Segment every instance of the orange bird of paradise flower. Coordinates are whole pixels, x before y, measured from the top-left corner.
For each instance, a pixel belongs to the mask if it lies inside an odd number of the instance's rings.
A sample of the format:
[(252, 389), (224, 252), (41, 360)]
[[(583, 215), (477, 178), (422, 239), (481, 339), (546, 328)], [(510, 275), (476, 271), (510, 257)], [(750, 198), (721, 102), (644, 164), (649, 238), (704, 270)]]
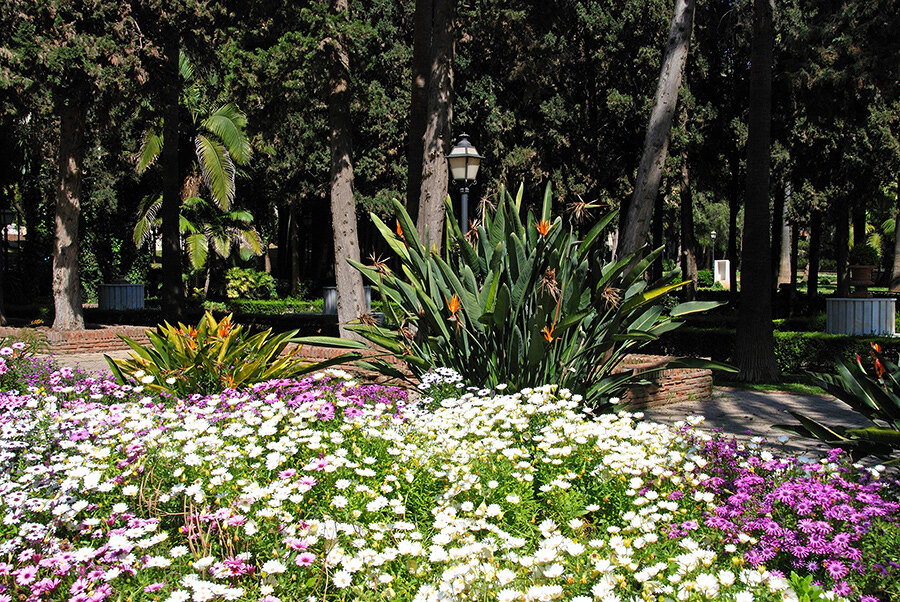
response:
[(536, 221), (535, 226), (537, 231), (541, 237), (545, 237), (548, 233), (550, 229), (551, 225), (548, 220), (540, 219), (542, 220)]
[(882, 350), (880, 344), (876, 343), (871, 343), (872, 351), (871, 349), (870, 353), (875, 362), (875, 367), (876, 375), (879, 379), (883, 377), (886, 371), (885, 367), (884, 367), (879, 358), (879, 354), (881, 354)]
[(461, 307), (461, 304), (458, 295), (454, 294), (450, 299), (447, 299), (447, 306), (451, 314), (450, 320), (457, 320), (457, 315)]
[(558, 337), (554, 337), (553, 334), (555, 327), (555, 323), (554, 325), (546, 326), (541, 330), (541, 332), (548, 343), (552, 343)]
[(399, 221), (398, 219), (396, 222), (396, 232), (399, 238), (406, 244), (407, 244), (403, 230)]

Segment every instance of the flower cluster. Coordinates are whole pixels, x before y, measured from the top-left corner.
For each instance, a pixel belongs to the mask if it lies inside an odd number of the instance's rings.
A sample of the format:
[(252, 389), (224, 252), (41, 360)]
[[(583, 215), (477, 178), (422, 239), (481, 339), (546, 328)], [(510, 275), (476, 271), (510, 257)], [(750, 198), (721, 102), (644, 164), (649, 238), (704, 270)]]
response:
[[(143, 389), (60, 369), (44, 375), (48, 383), (0, 394), (0, 599), (91, 601), (122, 599), (174, 602), (220, 600), (498, 600), (502, 601), (573, 600), (794, 600), (795, 592), (785, 573), (755, 562), (766, 526), (731, 516), (732, 530), (708, 524), (730, 507), (737, 471), (765, 470), (773, 491), (787, 480), (778, 467), (751, 463), (742, 455), (726, 468), (716, 469), (715, 449), (693, 431), (674, 430), (627, 413), (590, 418), (579, 411), (580, 399), (551, 385), (502, 395), (476, 390), (442, 402), (432, 411), (412, 410), (402, 389), (356, 383), (348, 374), (331, 370), (304, 379), (261, 382), (248, 391), (165, 399)], [(825, 464), (805, 477), (833, 485), (839, 479), (858, 486), (844, 503), (856, 513), (879, 507), (865, 516), (871, 523), (895, 517), (898, 509), (882, 499), (877, 473), (856, 479)], [(772, 499), (773, 521), (805, 535), (796, 541), (807, 546), (818, 528), (788, 502)], [(847, 532), (846, 549), (853, 548), (858, 531), (845, 518), (832, 520), (831, 543)], [(828, 597), (840, 599), (839, 580), (834, 579)], [(789, 477), (799, 483), (802, 465)]]

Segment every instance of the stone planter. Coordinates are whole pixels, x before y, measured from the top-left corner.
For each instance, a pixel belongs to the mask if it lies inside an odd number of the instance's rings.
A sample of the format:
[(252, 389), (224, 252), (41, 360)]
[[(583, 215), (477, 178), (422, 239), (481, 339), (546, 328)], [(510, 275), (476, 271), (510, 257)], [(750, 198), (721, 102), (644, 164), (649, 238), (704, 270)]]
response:
[(833, 334), (858, 335), (882, 335), (889, 336), (895, 334), (895, 298), (828, 298), (826, 302), (826, 332)]
[(851, 297), (868, 298), (872, 296), (868, 291), (868, 287), (873, 286), (874, 282), (872, 277), (872, 273), (874, 269), (874, 265), (849, 265), (850, 275), (850, 284), (855, 287)]

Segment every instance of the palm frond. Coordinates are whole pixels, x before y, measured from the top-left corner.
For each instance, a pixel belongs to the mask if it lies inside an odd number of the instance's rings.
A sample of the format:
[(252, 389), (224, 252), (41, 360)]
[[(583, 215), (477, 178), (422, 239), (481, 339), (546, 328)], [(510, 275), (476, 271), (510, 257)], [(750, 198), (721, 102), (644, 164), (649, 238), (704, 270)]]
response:
[(196, 143), (196, 150), (204, 180), (212, 195), (214, 201), (222, 210), (228, 210), (234, 198), (235, 190), (235, 168), (227, 150), (221, 143), (214, 139), (202, 134), (197, 136)]
[(215, 110), (210, 116), (203, 120), (202, 127), (220, 139), (236, 164), (242, 165), (247, 163), (252, 153), (252, 147), (245, 133), (247, 122), (246, 116), (234, 105), (229, 103)]
[(138, 173), (143, 173), (149, 166), (153, 164), (160, 154), (164, 143), (161, 126), (160, 122), (146, 131), (144, 137), (144, 141), (141, 147), (138, 162), (137, 169)]
[(199, 270), (203, 267), (207, 260), (209, 240), (203, 233), (195, 233), (187, 237), (186, 242), (189, 257), (191, 264), (194, 269)]
[(147, 196), (141, 204), (146, 206), (135, 225), (133, 233), (133, 241), (137, 247), (141, 247), (148, 243), (152, 234), (153, 226), (158, 223), (158, 214), (162, 204), (162, 197), (158, 196), (151, 202), (152, 197)]

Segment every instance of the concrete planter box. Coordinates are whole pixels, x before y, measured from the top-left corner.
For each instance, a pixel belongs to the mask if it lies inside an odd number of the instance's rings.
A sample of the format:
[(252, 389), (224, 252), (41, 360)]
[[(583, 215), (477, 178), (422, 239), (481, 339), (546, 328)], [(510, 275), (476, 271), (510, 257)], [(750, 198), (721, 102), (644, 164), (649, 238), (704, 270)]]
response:
[(119, 310), (144, 309), (144, 284), (120, 283), (122, 284), (101, 284), (98, 288), (98, 307), (102, 310)]
[(826, 332), (833, 334), (858, 335), (885, 335), (889, 336), (895, 334), (895, 298), (828, 298), (826, 302)]
[[(338, 311), (337, 310), (338, 296), (336, 287), (324, 287), (324, 304), (323, 313), (327, 315), (337, 315)], [(366, 309), (367, 312), (371, 313), (371, 287), (365, 284), (364, 290)]]

